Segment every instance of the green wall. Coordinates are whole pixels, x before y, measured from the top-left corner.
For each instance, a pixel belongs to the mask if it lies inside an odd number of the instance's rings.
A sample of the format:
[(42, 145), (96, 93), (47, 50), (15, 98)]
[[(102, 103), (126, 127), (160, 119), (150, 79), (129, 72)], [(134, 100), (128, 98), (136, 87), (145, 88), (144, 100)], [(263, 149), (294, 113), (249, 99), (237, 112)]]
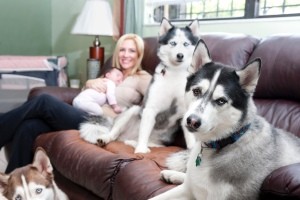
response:
[[(63, 55), (67, 56), (69, 62), (68, 67), (68, 73), (71, 78), (77, 78), (81, 79), (82, 83), (86, 81), (86, 61), (89, 55), (88, 49), (92, 44), (94, 37), (90, 36), (74, 35), (70, 34), (72, 27), (86, 0), (25, 0), (0, 0), (0, 55)], [(99, 37), (103, 47), (105, 47), (105, 60), (111, 55), (115, 45), (115, 41), (110, 37)], [(109, 0), (110, 4), (113, 0)]]
[[(80, 13), (84, 5), (85, 0), (52, 0), (52, 42), (53, 54), (61, 55), (66, 54), (68, 58), (69, 62), (69, 66), (68, 70), (70, 78), (79, 78), (84, 82), (86, 78), (86, 63), (89, 56), (89, 48), (92, 44), (95, 36), (74, 35), (70, 34), (72, 28), (75, 22), (77, 17)], [(105, 49), (105, 60), (111, 55), (115, 45), (115, 43), (112, 37), (104, 37), (100, 37), (101, 44)], [(112, 2), (112, 0), (109, 1)]]
[(46, 55), (51, 54), (51, 1), (49, 0), (4, 0), (0, 0), (0, 55)]

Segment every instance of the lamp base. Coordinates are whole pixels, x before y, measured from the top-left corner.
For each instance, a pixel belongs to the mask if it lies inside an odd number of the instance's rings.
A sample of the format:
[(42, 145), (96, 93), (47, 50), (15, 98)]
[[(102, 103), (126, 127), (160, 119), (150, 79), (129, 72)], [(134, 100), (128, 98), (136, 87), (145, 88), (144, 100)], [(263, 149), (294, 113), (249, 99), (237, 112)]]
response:
[(97, 59), (87, 59), (87, 79), (94, 79), (98, 77), (99, 77), (99, 76), (101, 72), (101, 65), (99, 60)]
[(90, 59), (96, 59), (100, 61), (100, 66), (102, 67), (104, 63), (104, 47), (94, 46), (89, 48), (90, 52), (89, 50), (90, 55)]

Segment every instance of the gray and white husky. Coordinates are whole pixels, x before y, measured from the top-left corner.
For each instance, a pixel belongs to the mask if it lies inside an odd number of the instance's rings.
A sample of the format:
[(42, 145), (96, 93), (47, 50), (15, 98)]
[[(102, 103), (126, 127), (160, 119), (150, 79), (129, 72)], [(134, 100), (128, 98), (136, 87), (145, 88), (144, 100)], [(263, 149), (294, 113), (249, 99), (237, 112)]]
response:
[[(186, 112), (183, 119), (185, 128), (196, 136), (196, 143), (188, 156), (186, 176), (175, 171), (162, 171), (162, 177), (169, 182), (183, 182), (182, 184), (151, 199), (152, 200), (188, 200), (192, 199), (201, 200), (251, 200), (258, 199), (260, 187), (266, 176), (279, 167), (300, 162), (300, 139), (290, 133), (274, 128), (263, 118), (257, 115), (255, 106), (252, 97), (260, 75), (261, 61), (257, 59), (248, 64), (239, 71), (222, 64), (213, 62), (210, 57), (209, 52), (204, 42), (200, 40), (193, 55), (192, 65), (200, 70), (188, 77), (185, 93)], [(183, 154), (174, 154), (169, 159), (169, 167), (174, 169), (184, 168), (182, 159), (187, 159)]]
[[(189, 73), (188, 68), (190, 67), (192, 55), (199, 38), (199, 28), (198, 21), (194, 20), (191, 24), (183, 28), (173, 26), (168, 20), (164, 18), (161, 23), (159, 35), (159, 41), (160, 46), (158, 50), (158, 56), (160, 59), (160, 64), (156, 67), (155, 72), (142, 106), (133, 106), (118, 116), (113, 123), (112, 129), (110, 129), (111, 122), (103, 117), (95, 117), (88, 119), (88, 121), (81, 124), (80, 129), (80, 134), (82, 138), (91, 143), (96, 143), (103, 145), (115, 140), (123, 141), (127, 144), (132, 145), (135, 149), (135, 153), (145, 153), (150, 152), (149, 146), (160, 146), (171, 141), (173, 133), (180, 127), (180, 120), (183, 116), (184, 108), (183, 104), (184, 100), (184, 90)], [(194, 137), (189, 132), (185, 137), (188, 148), (192, 147), (195, 141)]]

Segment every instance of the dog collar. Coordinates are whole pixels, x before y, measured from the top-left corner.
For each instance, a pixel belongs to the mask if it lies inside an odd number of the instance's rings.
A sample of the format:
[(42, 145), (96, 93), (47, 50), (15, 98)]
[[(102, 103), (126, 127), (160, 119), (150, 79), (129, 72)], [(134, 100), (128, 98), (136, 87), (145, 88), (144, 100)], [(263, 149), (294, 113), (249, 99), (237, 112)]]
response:
[(197, 156), (195, 162), (197, 168), (198, 165), (199, 167), (202, 160), (202, 158), (201, 160), (203, 148), (212, 148), (218, 150), (219, 150), (226, 146), (230, 144), (232, 144), (237, 141), (240, 137), (246, 133), (249, 128), (251, 124), (247, 124), (247, 125), (243, 127), (238, 131), (237, 131), (232, 134), (227, 138), (219, 140), (207, 142), (204, 142), (205, 147), (201, 145), (201, 150)]
[(230, 144), (232, 144), (238, 140), (242, 136), (246, 133), (249, 128), (251, 124), (248, 124), (244, 126), (239, 130), (231, 134), (229, 137), (219, 140), (207, 142), (204, 142), (207, 148), (212, 148), (218, 150), (219, 150), (226, 146)]

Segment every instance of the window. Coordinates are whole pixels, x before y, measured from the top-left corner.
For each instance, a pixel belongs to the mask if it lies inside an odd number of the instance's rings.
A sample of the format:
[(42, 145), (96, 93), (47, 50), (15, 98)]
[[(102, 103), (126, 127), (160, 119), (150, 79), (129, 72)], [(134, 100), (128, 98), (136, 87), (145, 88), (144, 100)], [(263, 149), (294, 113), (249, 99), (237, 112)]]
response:
[(300, 12), (300, 0), (276, 0), (278, 1), (270, 0), (260, 0), (259, 7), (259, 14), (260, 16), (275, 15), (280, 15), (299, 14)]
[(158, 23), (165, 17), (173, 21), (189, 20), (194, 19), (206, 20), (225, 19), (237, 19), (248, 18), (267, 17), (282, 16), (280, 17), (295, 15), (300, 15), (300, 0), (145, 0), (145, 23)]

